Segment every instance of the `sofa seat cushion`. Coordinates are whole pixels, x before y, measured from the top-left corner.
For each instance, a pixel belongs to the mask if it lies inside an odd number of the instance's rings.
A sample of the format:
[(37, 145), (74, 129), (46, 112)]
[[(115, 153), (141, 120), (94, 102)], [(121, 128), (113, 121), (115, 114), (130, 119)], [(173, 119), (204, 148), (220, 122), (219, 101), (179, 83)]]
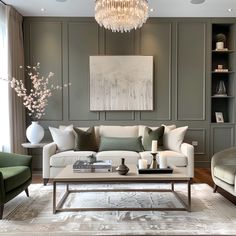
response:
[(4, 181), (5, 189), (6, 192), (10, 192), (10, 191), (15, 189), (26, 182), (28, 180), (31, 178), (31, 172), (29, 167), (25, 166), (15, 166), (11, 167), (8, 167), (0, 168), (0, 172), (2, 172), (3, 177)]
[(67, 151), (59, 153), (58, 153), (51, 156), (50, 159), (50, 166), (57, 167), (64, 167), (67, 165), (72, 165), (78, 160), (87, 160), (87, 158), (89, 155), (96, 154), (96, 152), (90, 151)]
[(139, 153), (131, 151), (122, 151), (118, 150), (116, 151), (102, 151), (98, 153), (97, 154), (97, 160), (112, 160), (112, 162), (113, 166), (117, 166), (121, 164), (121, 158), (125, 158), (125, 164), (136, 164), (138, 163), (138, 159), (140, 159), (140, 157)]
[(214, 167), (214, 176), (229, 184), (234, 185), (235, 183), (236, 169), (236, 165), (218, 165)]
[[(166, 157), (167, 161), (167, 165), (170, 166), (184, 167), (188, 165), (187, 157), (182, 153), (177, 152), (173, 151), (165, 150), (166, 151), (160, 151), (158, 155)], [(142, 159), (146, 159), (150, 165), (151, 161), (152, 163), (152, 158), (153, 158), (150, 152), (151, 151), (145, 151), (140, 153)]]

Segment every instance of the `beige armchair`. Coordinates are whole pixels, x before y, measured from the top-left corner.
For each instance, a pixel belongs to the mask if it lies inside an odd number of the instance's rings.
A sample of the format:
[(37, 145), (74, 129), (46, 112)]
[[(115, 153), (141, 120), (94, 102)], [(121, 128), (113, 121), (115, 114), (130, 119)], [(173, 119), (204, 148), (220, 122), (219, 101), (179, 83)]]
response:
[(215, 186), (214, 187), (214, 192), (216, 192), (218, 187), (222, 188), (223, 189), (233, 195), (236, 196), (236, 147), (234, 147), (219, 152), (213, 155), (211, 162), (211, 170), (212, 178), (214, 182)]

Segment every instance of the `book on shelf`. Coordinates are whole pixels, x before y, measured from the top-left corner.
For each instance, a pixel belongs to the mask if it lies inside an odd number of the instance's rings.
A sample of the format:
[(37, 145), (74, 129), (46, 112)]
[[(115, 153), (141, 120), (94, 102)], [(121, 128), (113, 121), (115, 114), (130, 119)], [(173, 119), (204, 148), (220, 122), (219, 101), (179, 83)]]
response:
[(112, 172), (112, 161), (110, 160), (99, 161), (93, 162), (92, 163), (87, 161), (79, 160), (75, 162), (73, 166), (73, 171), (76, 172), (90, 173), (91, 172)]

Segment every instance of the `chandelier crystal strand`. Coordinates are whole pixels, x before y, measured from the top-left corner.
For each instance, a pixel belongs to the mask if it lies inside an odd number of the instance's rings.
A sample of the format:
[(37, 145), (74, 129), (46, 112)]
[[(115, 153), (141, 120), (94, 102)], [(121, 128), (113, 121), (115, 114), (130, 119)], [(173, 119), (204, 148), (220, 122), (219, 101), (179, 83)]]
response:
[(134, 29), (140, 28), (146, 21), (148, 18), (148, 0), (96, 0), (95, 5), (95, 18), (98, 23), (101, 27), (104, 26), (104, 28), (111, 30), (114, 32), (128, 32)]

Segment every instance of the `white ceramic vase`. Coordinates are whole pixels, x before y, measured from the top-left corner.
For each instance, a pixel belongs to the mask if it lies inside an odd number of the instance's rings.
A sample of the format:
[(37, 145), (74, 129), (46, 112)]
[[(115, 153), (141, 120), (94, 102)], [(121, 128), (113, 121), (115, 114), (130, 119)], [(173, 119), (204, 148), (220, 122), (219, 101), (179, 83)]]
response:
[(44, 130), (42, 126), (38, 124), (38, 121), (32, 121), (32, 124), (29, 126), (28, 127), (26, 131), (26, 136), (30, 143), (32, 144), (36, 144), (38, 143), (43, 139), (44, 135)]

